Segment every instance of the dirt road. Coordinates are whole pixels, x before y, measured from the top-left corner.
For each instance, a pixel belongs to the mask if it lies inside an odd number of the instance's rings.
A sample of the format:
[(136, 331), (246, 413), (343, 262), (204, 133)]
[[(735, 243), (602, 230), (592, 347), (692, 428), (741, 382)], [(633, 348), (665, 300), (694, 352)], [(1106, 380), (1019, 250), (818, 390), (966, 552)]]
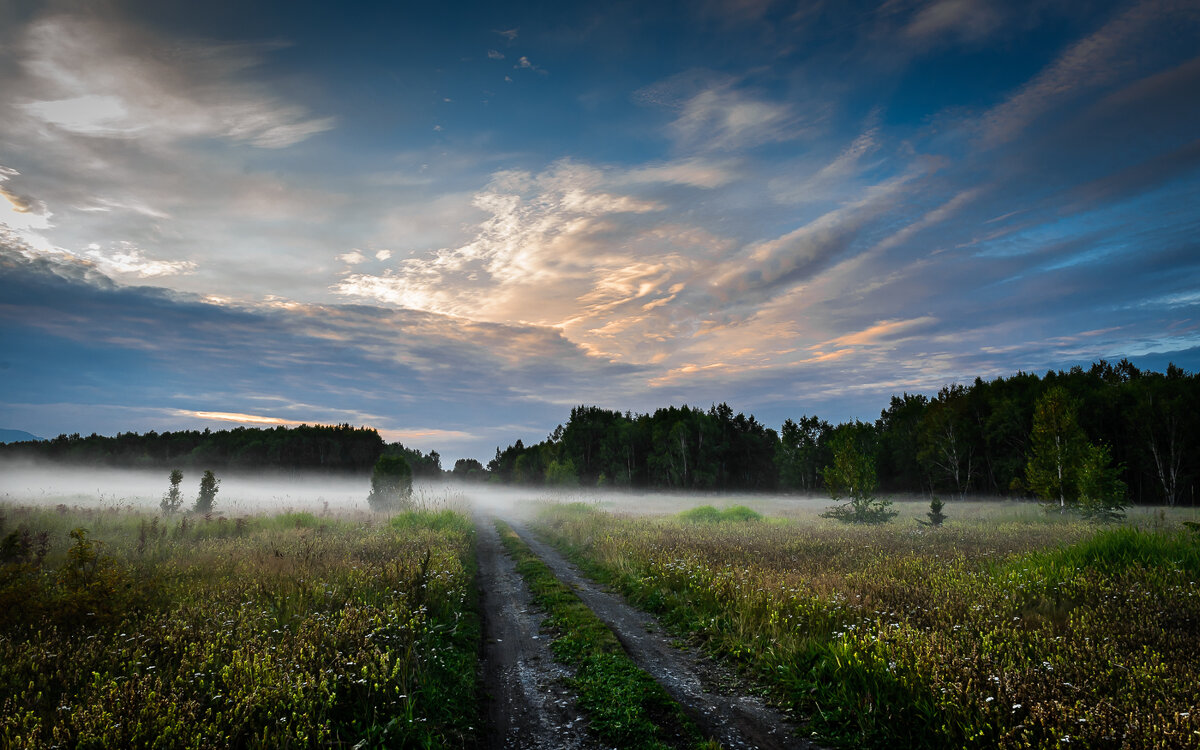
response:
[(587, 732), (587, 724), (576, 704), (576, 697), (565, 682), (570, 673), (555, 661), (548, 647), (549, 640), (539, 632), (543, 615), (533, 608), (529, 591), (511, 559), (505, 556), (491, 518), (476, 516), (477, 546), (485, 643), (484, 658), (484, 687), (490, 730), (486, 739), (487, 748), (521, 750), (590, 750), (601, 747)]
[(653, 616), (629, 605), (620, 596), (606, 591), (589, 579), (552, 547), (542, 542), (518, 522), (510, 522), (513, 527), (560, 580), (575, 589), (576, 593), (614, 632), (633, 660), (660, 683), (684, 707), (705, 734), (718, 740), (724, 748), (750, 748), (779, 749), (816, 747), (794, 736), (794, 727), (785, 716), (756, 697), (735, 688), (743, 682), (727, 669), (698, 653), (677, 648)]
[[(595, 746), (564, 682), (566, 670), (552, 660), (545, 637), (539, 637), (540, 616), (530, 610), (530, 596), (511, 560), (504, 556), (491, 518), (480, 514), (476, 519), (487, 647), (485, 657), (485, 685), (493, 697), (488, 708), (496, 738), (491, 747), (522, 748), (583, 748)], [(620, 597), (605, 591), (585, 577), (558, 552), (533, 536), (517, 517), (502, 516), (561, 581), (574, 588), (581, 600), (609, 625), (636, 664), (655, 678), (683, 707), (706, 735), (718, 740), (724, 748), (762, 748), (774, 750), (815, 747), (794, 736), (794, 728), (784, 715), (736, 686), (743, 683), (728, 670), (700, 654), (675, 647), (652, 616), (628, 605)]]

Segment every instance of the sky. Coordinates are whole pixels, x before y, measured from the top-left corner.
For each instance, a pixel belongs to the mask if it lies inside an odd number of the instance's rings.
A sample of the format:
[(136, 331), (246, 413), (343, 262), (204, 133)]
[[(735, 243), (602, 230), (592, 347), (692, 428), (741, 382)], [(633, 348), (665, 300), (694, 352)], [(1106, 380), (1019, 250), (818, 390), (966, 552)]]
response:
[(1194, 2), (891, 0), (876, 3), (764, 0), (598, 3), (210, 2), (9, 0), (0, 4), (0, 426), (41, 435), (346, 422), (376, 427), (386, 439), (454, 458), (491, 458), (497, 446), (541, 440), (580, 403), (639, 413), (667, 405), (727, 403), (771, 426), (810, 413), (835, 421), (876, 418), (893, 393), (932, 393), (950, 383), (1127, 358), (1144, 368), (1200, 370), (1200, 7)]

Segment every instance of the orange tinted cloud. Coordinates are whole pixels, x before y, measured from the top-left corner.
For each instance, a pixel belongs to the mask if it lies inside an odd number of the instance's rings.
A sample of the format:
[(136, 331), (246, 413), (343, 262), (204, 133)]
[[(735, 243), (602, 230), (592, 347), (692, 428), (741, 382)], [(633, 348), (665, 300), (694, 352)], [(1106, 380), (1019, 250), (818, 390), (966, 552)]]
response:
[(240, 413), (219, 412), (184, 410), (178, 410), (177, 413), (182, 416), (189, 416), (207, 420), (259, 425), (276, 425), (293, 426), (303, 424), (301, 421), (265, 416)]

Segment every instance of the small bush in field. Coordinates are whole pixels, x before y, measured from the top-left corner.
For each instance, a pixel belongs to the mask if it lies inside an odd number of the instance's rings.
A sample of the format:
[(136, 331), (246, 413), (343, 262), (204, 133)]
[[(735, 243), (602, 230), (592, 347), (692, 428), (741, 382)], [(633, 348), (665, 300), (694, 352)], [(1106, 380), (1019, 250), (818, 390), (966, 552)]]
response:
[(718, 509), (710, 505), (697, 507), (679, 514), (680, 520), (692, 523), (747, 522), (761, 520), (762, 515), (755, 511), (743, 505), (732, 506), (723, 510)]

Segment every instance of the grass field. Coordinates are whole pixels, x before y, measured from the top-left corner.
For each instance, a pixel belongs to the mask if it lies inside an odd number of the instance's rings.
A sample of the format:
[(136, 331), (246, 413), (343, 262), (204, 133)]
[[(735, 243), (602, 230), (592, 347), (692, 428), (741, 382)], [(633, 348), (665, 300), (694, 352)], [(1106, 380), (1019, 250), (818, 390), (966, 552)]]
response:
[(475, 605), (473, 531), (467, 516), (447, 510), (411, 512), (380, 520), (363, 515), (339, 518), (297, 513), (208, 520), (192, 516), (162, 520), (155, 514), (118, 508), (84, 510), (0, 506), (0, 747), (431, 747), (468, 745), (478, 730), (476, 695), (479, 624)]
[(1135, 525), (1107, 530), (1042, 514), (1035, 506), (1005, 504), (954, 505), (951, 522), (940, 530), (917, 526), (915, 508), (903, 508), (900, 521), (880, 527), (853, 527), (825, 521), (803, 507), (786, 518), (754, 519), (754, 513), (701, 511), (679, 516), (624, 516), (575, 503), (545, 508), (538, 530), (592, 572), (718, 653), (735, 659), (772, 690), (779, 701), (812, 719), (808, 729), (830, 744), (883, 747), (1078, 747), (1175, 748), (1200, 746), (1200, 714), (1196, 689), (1200, 676), (1200, 541), (1171, 515), (1146, 511), (1134, 514)]

